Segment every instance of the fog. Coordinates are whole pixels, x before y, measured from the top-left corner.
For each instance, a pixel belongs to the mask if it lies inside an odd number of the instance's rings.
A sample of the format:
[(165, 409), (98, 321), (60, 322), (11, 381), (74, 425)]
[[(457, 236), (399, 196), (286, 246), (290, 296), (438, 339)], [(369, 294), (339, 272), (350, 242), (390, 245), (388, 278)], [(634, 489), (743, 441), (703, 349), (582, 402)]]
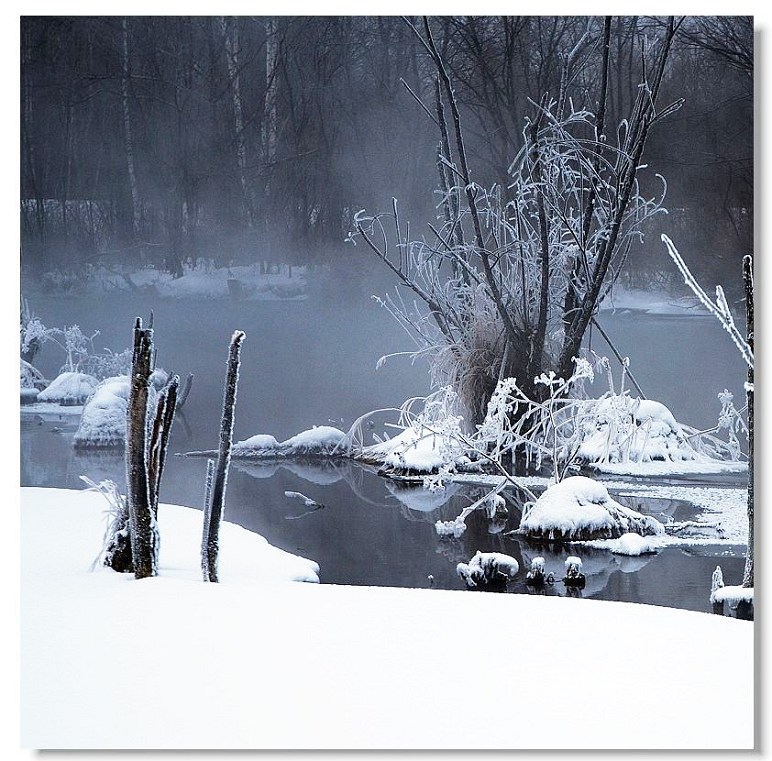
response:
[[(257, 262), (311, 264), (367, 258), (343, 245), (356, 210), (387, 211), (394, 196), (417, 235), (437, 216), (437, 130), (432, 116), (434, 66), (414, 31), (399, 17), (23, 17), (21, 19), (21, 215), (23, 271), (37, 278), (50, 271), (82, 272), (86, 267), (151, 264), (180, 275), (186, 262), (204, 256), (220, 264)], [(646, 243), (633, 248), (622, 275), (641, 285), (677, 279), (659, 244), (660, 231), (671, 235), (696, 273), (738, 292), (740, 257), (752, 250), (752, 19), (685, 18), (679, 27), (663, 78), (660, 106), (684, 98), (683, 108), (653, 127), (644, 156), (651, 168), (643, 192), (659, 193), (655, 172), (667, 178), (669, 217), (648, 222)], [(562, 62), (587, 32), (566, 96), (594, 111), (602, 59), (600, 48), (602, 20), (577, 17), (436, 17), (429, 23), (451, 76), (464, 123), (471, 174), (482, 186), (507, 182), (507, 167), (523, 145), (523, 128), (543, 96), (559, 97)], [(666, 22), (649, 16), (612, 18), (606, 119), (612, 126), (629, 117), (641, 75), (641, 47), (656, 39)]]

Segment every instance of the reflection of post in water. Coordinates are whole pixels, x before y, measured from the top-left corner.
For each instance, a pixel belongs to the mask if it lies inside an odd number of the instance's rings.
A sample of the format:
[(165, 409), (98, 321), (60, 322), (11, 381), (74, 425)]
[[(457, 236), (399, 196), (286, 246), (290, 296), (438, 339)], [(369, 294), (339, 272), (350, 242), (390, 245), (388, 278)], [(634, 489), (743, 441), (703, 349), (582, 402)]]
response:
[(79, 474), (87, 473), (92, 480), (96, 482), (111, 480), (117, 484), (122, 493), (125, 492), (126, 474), (124, 451), (122, 447), (120, 448), (72, 448), (72, 462)]

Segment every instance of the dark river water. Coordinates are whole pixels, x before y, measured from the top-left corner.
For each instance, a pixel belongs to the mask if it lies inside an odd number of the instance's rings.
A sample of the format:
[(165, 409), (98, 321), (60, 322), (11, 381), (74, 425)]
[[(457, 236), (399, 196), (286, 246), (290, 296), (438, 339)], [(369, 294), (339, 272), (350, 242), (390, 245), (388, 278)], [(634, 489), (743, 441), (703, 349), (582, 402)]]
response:
[[(269, 432), (281, 440), (314, 425), (333, 424), (345, 430), (360, 415), (372, 409), (398, 406), (408, 397), (429, 393), (426, 364), (398, 356), (376, 370), (380, 356), (410, 348), (408, 339), (369, 295), (384, 292), (385, 284), (340, 279), (324, 277), (303, 301), (173, 301), (123, 294), (81, 297), (28, 294), (33, 311), (48, 325), (79, 324), (84, 332), (101, 331), (93, 345), (119, 351), (130, 344), (133, 319), (153, 309), (158, 365), (181, 374), (194, 373), (195, 380), (188, 403), (174, 424), (170, 452), (214, 448), (217, 439), (228, 342), (233, 329), (245, 330), (234, 438)], [(707, 611), (711, 572), (719, 561), (729, 584), (742, 575), (742, 547), (710, 546), (665, 549), (652, 556), (628, 558), (599, 551), (534, 546), (506, 533), (519, 525), (520, 498), (508, 493), (509, 520), (493, 528), (477, 512), (467, 520), (468, 530), (459, 540), (437, 537), (434, 522), (451, 519), (482, 492), (453, 485), (443, 497), (390, 482), (354, 464), (323, 466), (291, 462), (263, 466), (234, 461), (229, 478), (225, 518), (265, 536), (271, 543), (319, 562), (322, 583), (447, 588), (463, 588), (454, 568), (479, 550), (504, 552), (517, 558), (522, 570), (506, 591), (525, 592), (524, 573), (533, 557), (540, 554), (559, 580), (563, 575), (563, 561), (568, 554), (580, 554), (588, 581), (580, 596), (664, 605)], [(664, 402), (680, 421), (704, 428), (714, 425), (719, 407), (715, 395), (725, 387), (741, 395), (745, 369), (729, 339), (712, 319), (699, 317), (601, 314), (601, 323), (624, 354), (630, 354), (633, 372), (647, 396)], [(74, 452), (71, 441), (78, 420), (23, 417), (21, 426), (21, 485), (81, 488), (80, 474), (97, 481), (109, 477), (126, 488), (122, 454)], [(200, 508), (203, 500), (205, 459), (170, 456), (164, 475), (161, 500)], [(64, 357), (48, 345), (35, 361), (47, 377), (54, 377)], [(284, 491), (299, 491), (325, 506), (304, 516), (301, 502), (284, 497)], [(688, 517), (690, 506), (649, 502), (651, 512), (680, 511), (679, 518)], [(568, 590), (558, 581), (542, 593), (566, 595)], [(592, 347), (601, 354), (606, 347), (596, 334)]]

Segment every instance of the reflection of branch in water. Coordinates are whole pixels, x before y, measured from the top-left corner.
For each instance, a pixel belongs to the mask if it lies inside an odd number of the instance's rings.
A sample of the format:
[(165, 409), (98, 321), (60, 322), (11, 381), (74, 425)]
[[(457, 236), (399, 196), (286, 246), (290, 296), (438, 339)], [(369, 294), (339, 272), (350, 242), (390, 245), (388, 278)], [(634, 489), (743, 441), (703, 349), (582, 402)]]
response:
[(306, 516), (314, 512), (316, 512), (326, 507), (324, 504), (319, 503), (303, 494), (296, 491), (284, 491), (285, 497), (303, 501), (305, 507), (310, 508), (303, 513), (297, 516), (285, 516), (285, 519), (295, 520)]
[(346, 482), (354, 495), (364, 502), (377, 507), (388, 507), (383, 503), (375, 502), (364, 494), (364, 473), (374, 473), (372, 468), (356, 462), (331, 459), (289, 459), (284, 458), (255, 460), (241, 459), (233, 459), (231, 465), (252, 478), (265, 479), (273, 477), (281, 468), (304, 480), (317, 485), (329, 485), (342, 481)]
[(297, 520), (313, 513), (319, 512), (321, 510), (326, 508), (326, 505), (317, 503), (314, 503), (316, 506), (296, 516), (284, 516), (285, 519), (290, 520)]

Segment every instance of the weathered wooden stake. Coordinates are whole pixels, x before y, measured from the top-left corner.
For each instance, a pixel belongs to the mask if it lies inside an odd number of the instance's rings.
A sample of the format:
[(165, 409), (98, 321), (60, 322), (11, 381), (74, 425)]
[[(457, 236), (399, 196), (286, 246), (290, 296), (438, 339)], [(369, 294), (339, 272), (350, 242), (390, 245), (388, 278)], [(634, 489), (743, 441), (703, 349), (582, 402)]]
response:
[(201, 565), (203, 580), (209, 581), (208, 540), (209, 530), (209, 526), (211, 519), (211, 497), (215, 463), (214, 459), (207, 459), (207, 466), (205, 488), (203, 519), (203, 525), (201, 551)]
[(143, 329), (141, 319), (137, 318), (134, 330), (134, 344), (128, 405), (126, 452), (127, 476), (127, 498), (132, 555), (135, 577), (138, 579), (157, 575), (158, 545), (157, 527), (151, 505), (148, 478), (146, 440), (147, 436), (146, 425), (149, 380), (152, 369), (152, 328)]
[(218, 582), (219, 531), (224, 509), (224, 504), (231, 450), (241, 345), (246, 335), (241, 331), (235, 331), (231, 339), (225, 386), (218, 456), (212, 485), (210, 514), (205, 528), (206, 552), (206, 566), (208, 581)]
[[(747, 550), (742, 585), (744, 587), (754, 587), (754, 581), (754, 368), (752, 364), (748, 368), (746, 392), (748, 416), (748, 496), (747, 500), (748, 534)], [(746, 339), (751, 352), (754, 352), (754, 293), (753, 260), (751, 256), (745, 256), (743, 262), (743, 267), (746, 313)]]

